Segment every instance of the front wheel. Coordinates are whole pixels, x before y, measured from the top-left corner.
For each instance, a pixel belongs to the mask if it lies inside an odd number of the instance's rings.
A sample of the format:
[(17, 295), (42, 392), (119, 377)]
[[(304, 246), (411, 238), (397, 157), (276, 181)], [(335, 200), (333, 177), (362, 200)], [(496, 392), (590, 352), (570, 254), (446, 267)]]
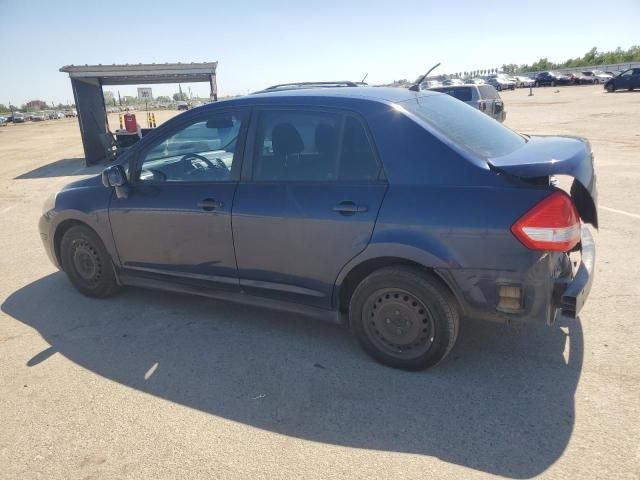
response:
[(455, 343), (459, 328), (459, 314), (456, 300), (446, 287), (435, 277), (416, 268), (401, 266), (380, 269), (366, 277), (357, 287), (350, 302), (349, 317), (352, 330), (366, 352), (380, 362), (391, 367), (409, 370), (421, 370), (435, 365), (445, 358)]
[(612, 93), (615, 91), (615, 86), (611, 83), (606, 86), (606, 88), (607, 92)]
[(112, 295), (119, 289), (110, 257), (98, 235), (91, 229), (83, 225), (78, 225), (72, 227), (64, 233), (60, 246), (62, 268), (67, 274), (72, 284), (82, 293), (87, 296), (103, 298)]

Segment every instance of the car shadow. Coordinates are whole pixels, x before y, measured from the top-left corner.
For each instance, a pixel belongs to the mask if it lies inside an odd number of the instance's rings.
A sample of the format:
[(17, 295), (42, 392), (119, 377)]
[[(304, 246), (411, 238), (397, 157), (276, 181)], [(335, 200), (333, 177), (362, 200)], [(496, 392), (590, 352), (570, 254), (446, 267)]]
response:
[(317, 322), (293, 315), (196, 297), (129, 289), (108, 300), (89, 299), (74, 291), (62, 273), (52, 274), (27, 285), (10, 295), (1, 306), (3, 312), (38, 331), (51, 346), (42, 351), (26, 352), (24, 368), (35, 368), (57, 353), (101, 376), (139, 390), (204, 412), (284, 435), (341, 446), (434, 456), (442, 460), (485, 472), (526, 479), (544, 471), (562, 455), (574, 426), (574, 396), (583, 360), (583, 336), (579, 320), (549, 327), (542, 325), (509, 326), (465, 319), (456, 347), (446, 361), (429, 371), (412, 373), (385, 368), (365, 356), (343, 327)]
[(14, 180), (47, 178), (69, 176), (89, 175), (99, 173), (106, 165), (86, 166), (85, 160), (82, 156), (78, 158), (71, 158), (61, 159), (42, 166), (28, 172), (22, 174), (14, 178)]

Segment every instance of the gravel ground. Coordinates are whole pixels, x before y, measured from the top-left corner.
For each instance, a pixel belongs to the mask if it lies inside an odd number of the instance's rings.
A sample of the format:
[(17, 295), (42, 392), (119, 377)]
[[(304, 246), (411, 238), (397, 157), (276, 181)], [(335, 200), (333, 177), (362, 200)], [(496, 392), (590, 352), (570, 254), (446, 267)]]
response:
[[(35, 227), (45, 198), (69, 181), (100, 169), (85, 169), (76, 119), (0, 127), (0, 386), (0, 473), (7, 479), (176, 478), (485, 478), (495, 476), (522, 478), (640, 478), (640, 283), (637, 259), (640, 230), (640, 91), (604, 94), (601, 87), (536, 88), (531, 98), (526, 89), (503, 93), (510, 127), (528, 133), (581, 135), (591, 141), (597, 164), (601, 228), (597, 235), (597, 274), (591, 295), (579, 321), (563, 321), (552, 327), (531, 325), (505, 326), (465, 319), (458, 343), (447, 361), (433, 370), (419, 373), (400, 372), (380, 366), (368, 358), (342, 328), (291, 315), (193, 297), (132, 289), (103, 302), (82, 297), (48, 262)], [(159, 122), (176, 112), (158, 112)]]

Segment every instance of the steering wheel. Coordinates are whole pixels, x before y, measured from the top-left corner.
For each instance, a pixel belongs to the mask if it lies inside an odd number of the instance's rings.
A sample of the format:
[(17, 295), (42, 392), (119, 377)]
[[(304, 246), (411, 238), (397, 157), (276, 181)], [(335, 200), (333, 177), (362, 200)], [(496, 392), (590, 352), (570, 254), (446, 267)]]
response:
[(204, 167), (198, 167), (190, 160), (195, 159), (205, 163), (209, 168), (216, 168), (212, 162), (204, 156), (194, 153), (188, 153), (181, 158), (180, 163), (183, 169), (187, 173), (193, 171), (202, 169)]
[[(230, 171), (224, 162), (219, 158), (215, 159), (216, 163), (215, 164), (210, 160), (198, 154), (192, 153), (190, 154), (186, 154), (180, 161), (185, 172), (185, 176), (189, 177), (213, 180), (224, 180), (228, 178)], [(190, 160), (194, 158), (204, 163), (208, 167), (197, 166)]]

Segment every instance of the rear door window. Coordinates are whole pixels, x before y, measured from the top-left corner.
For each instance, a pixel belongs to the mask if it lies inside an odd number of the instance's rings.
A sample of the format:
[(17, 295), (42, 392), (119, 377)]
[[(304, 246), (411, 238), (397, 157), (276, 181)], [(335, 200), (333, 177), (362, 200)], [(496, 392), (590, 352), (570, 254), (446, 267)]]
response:
[(379, 174), (379, 167), (373, 147), (362, 123), (356, 118), (352, 116), (345, 117), (338, 177), (339, 180), (354, 181), (373, 181), (377, 179)]
[(363, 123), (356, 116), (335, 112), (304, 110), (262, 111), (259, 115), (253, 164), (253, 180), (258, 181), (302, 181), (306, 182), (341, 181), (376, 181), (379, 175), (380, 169), (375, 151)]
[(338, 173), (338, 161), (339, 133), (343, 115), (328, 112), (295, 110), (283, 110), (281, 111), (262, 111), (259, 116), (253, 167), (253, 179), (260, 181), (321, 181), (336, 180)]

